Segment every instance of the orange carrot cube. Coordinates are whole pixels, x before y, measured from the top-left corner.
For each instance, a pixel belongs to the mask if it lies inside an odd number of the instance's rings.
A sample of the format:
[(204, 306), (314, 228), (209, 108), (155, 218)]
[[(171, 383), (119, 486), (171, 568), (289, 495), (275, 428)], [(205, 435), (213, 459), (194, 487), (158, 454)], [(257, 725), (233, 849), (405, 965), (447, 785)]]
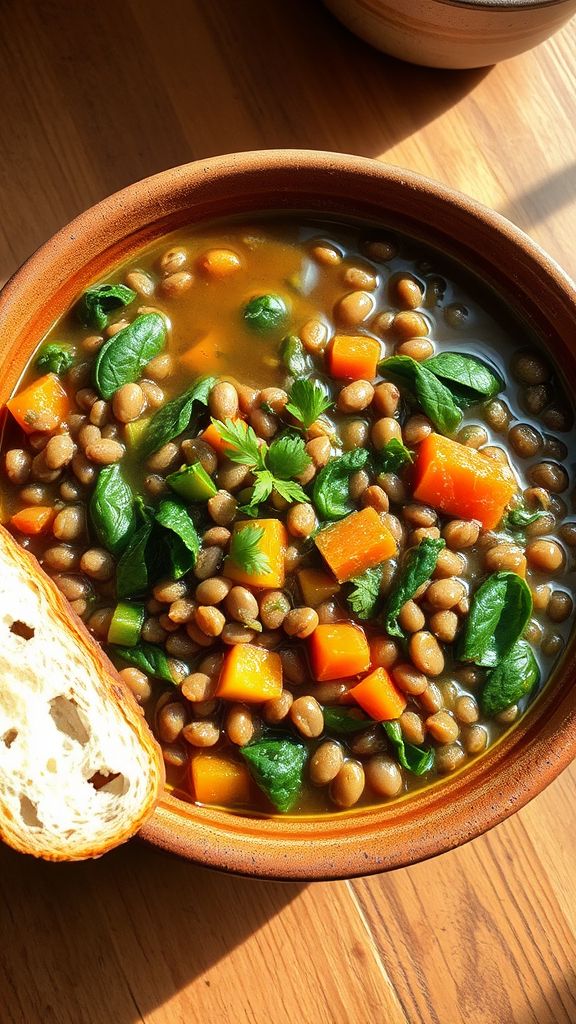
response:
[(371, 381), (376, 377), (378, 363), (381, 357), (381, 346), (378, 340), (368, 336), (336, 335), (333, 340), (327, 352), (327, 368), (329, 373), (333, 378), (355, 380), (361, 379)]
[(281, 694), (283, 676), (281, 659), (277, 653), (251, 644), (238, 644), (231, 647), (225, 656), (215, 696), (230, 701), (241, 701), (249, 703), (259, 703), (277, 698)]
[(400, 716), (407, 706), (407, 701), (404, 694), (397, 688), (384, 668), (379, 667), (368, 675), (349, 691), (348, 696), (353, 697), (360, 707), (376, 721), (388, 721), (396, 719)]
[(338, 581), (342, 583), (389, 558), (396, 554), (397, 548), (396, 542), (374, 508), (368, 507), (357, 512), (353, 512), (345, 518), (320, 531), (315, 538), (315, 544)]
[(366, 671), (370, 664), (370, 653), (368, 643), (363, 629), (354, 623), (340, 623), (319, 624), (309, 638), (309, 652), (313, 673), (316, 679), (321, 682), (354, 676)]
[(198, 753), (192, 758), (190, 768), (190, 778), (192, 794), (198, 802), (226, 807), (231, 806), (248, 804), (250, 795), (250, 776), (246, 766), (219, 755), (210, 753)]

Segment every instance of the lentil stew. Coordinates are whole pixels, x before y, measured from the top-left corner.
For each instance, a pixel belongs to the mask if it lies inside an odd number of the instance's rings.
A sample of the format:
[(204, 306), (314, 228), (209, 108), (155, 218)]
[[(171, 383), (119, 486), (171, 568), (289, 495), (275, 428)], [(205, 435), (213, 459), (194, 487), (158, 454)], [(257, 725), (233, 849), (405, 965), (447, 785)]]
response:
[(571, 550), (576, 543), (576, 520), (570, 516), (572, 413), (553, 367), (534, 342), (448, 260), (410, 240), (364, 227), (277, 216), (177, 232), (88, 289), (42, 342), (9, 406), (3, 449), (2, 519), (34, 554), (117, 664), (163, 746), (170, 784), (180, 797), (245, 813), (317, 813), (386, 800), (450, 774), (496, 741), (524, 712), (562, 652), (573, 616)]

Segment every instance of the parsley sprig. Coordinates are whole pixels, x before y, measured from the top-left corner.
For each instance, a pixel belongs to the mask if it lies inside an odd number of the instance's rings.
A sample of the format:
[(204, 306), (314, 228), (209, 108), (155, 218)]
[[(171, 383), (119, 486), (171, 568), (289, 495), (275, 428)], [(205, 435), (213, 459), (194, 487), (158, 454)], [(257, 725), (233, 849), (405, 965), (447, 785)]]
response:
[(289, 394), (289, 401), (285, 407), (286, 411), (303, 424), (306, 429), (325, 411), (333, 404), (320, 383), (309, 379), (298, 379), (293, 384)]
[(230, 560), (249, 575), (266, 574), (272, 570), (268, 556), (263, 552), (259, 550), (259, 545), (264, 535), (264, 528), (250, 524), (234, 531), (231, 539), (229, 553)]
[(353, 588), (346, 598), (353, 612), (361, 619), (367, 619), (372, 615), (379, 596), (383, 572), (383, 567), (379, 565), (368, 569), (359, 576), (350, 580)]
[(228, 419), (224, 421), (212, 420), (227, 446), (227, 456), (233, 461), (248, 466), (253, 473), (255, 478), (249, 506), (254, 506), (265, 501), (274, 490), (287, 502), (307, 502), (308, 498), (301, 486), (291, 478), (299, 475), (310, 465), (311, 459), (306, 451), (304, 441), (298, 436), (287, 433), (274, 440), (269, 446), (258, 439), (253, 429), (240, 421), (235, 422)]

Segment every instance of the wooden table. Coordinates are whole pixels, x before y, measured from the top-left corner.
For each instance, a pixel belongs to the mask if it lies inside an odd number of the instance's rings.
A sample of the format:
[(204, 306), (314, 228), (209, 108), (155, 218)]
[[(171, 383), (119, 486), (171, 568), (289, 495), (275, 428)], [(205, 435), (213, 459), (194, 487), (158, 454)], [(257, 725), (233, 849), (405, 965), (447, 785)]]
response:
[[(196, 1021), (218, 1024), (417, 1024), (573, 1024), (576, 1020), (575, 768), (507, 823), (462, 849), (411, 869), (350, 883), (267, 884), (213, 874), (133, 842), (96, 863), (51, 866), (0, 850), (0, 883), (4, 905), (0, 927), (0, 1019), (3, 1024), (177, 1024)], [(492, 69), (458, 73), (412, 68), (378, 54), (346, 33), (314, 0), (163, 0), (99, 0), (4, 0), (0, 7), (0, 278), (7, 277), (35, 247), (82, 209), (122, 186), (168, 166), (223, 152), (276, 146), (340, 150), (381, 158), (434, 176), (494, 206), (532, 234), (576, 276), (576, 22), (539, 49)]]

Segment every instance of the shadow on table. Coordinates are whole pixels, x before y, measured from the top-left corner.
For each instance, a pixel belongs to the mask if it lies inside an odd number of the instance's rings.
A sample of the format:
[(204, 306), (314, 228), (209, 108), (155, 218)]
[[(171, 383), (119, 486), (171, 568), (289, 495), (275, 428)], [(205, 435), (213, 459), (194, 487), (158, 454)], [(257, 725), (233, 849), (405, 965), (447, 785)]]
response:
[(524, 229), (528, 230), (540, 223), (551, 219), (566, 206), (573, 202), (576, 194), (576, 160), (568, 165), (552, 173), (529, 189), (515, 196), (514, 200), (499, 211), (505, 216)]
[(2, 1024), (127, 1024), (138, 1021), (188, 985), (284, 909), (305, 887), (297, 884), (269, 884), (207, 871), (133, 842), (96, 862), (54, 865), (30, 860), (3, 847), (0, 851), (0, 887), (3, 903), (0, 949), (0, 989), (2, 996)]
[[(5, 4), (0, 14), (0, 93), (6, 98), (0, 128), (0, 147), (14, 171), (9, 187), (31, 214), (11, 224), (13, 204), (4, 212), (7, 247), (23, 249), (15, 257), (26, 255), (44, 236), (94, 201), (135, 180), (174, 165), (215, 154), (260, 148), (293, 147), (343, 151), (378, 157), (459, 101), (488, 72), (481, 70), (454, 72), (408, 66), (376, 51), (345, 30), (320, 4), (305, 0), (271, 3), (267, 0), (209, 0), (171, 0), (166, 6), (151, 0), (119, 4), (112, 0), (53, 3), (42, 0), (35, 5)], [(35, 226), (34, 202), (42, 203), (40, 223)], [(19, 59), (6, 46), (13, 39)]]

